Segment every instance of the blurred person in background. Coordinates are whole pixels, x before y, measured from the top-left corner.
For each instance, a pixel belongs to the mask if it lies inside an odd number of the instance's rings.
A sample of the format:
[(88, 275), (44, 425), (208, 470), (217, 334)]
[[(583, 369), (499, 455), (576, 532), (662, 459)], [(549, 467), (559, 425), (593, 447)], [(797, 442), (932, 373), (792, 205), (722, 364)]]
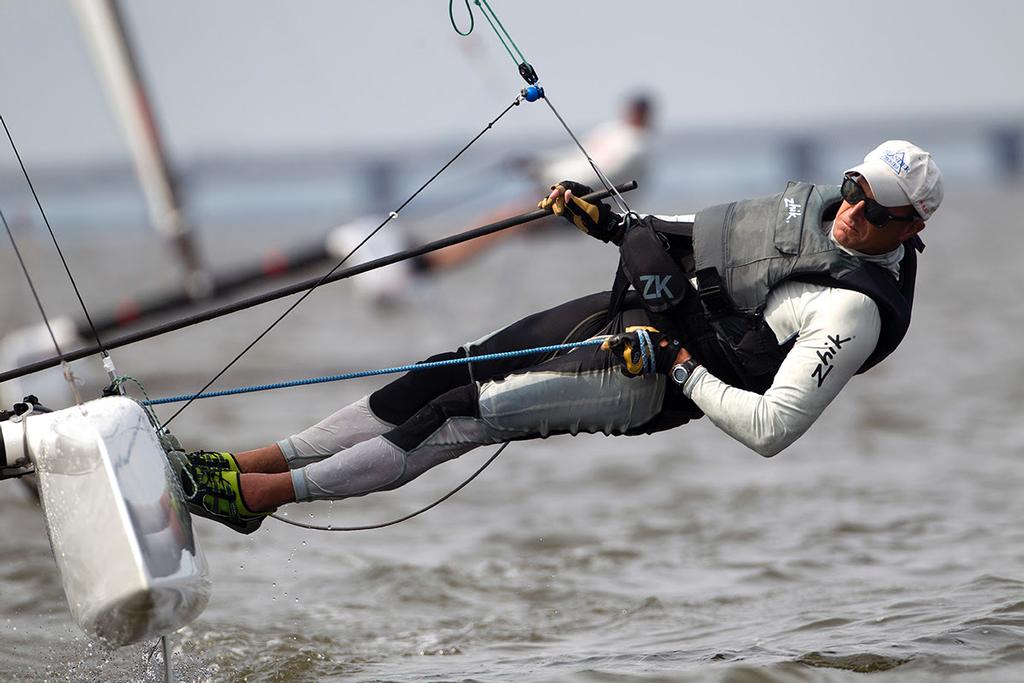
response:
[[(642, 181), (647, 174), (654, 105), (652, 99), (644, 94), (636, 94), (627, 99), (620, 117), (600, 124), (583, 137), (582, 143), (597, 165), (614, 185), (633, 180)], [(525, 175), (540, 188), (550, 188), (559, 178), (576, 178), (585, 184), (600, 186), (598, 178), (578, 147), (573, 146), (532, 157), (517, 158), (509, 162), (508, 166)], [(424, 255), (421, 270), (437, 271), (460, 265), (493, 247), (503, 240), (516, 235), (542, 233), (551, 229), (552, 222), (545, 219), (511, 229), (502, 231)], [(492, 223), (530, 210), (535, 202), (526, 204), (514, 203), (483, 216), (476, 224)]]
[[(353, 284), (355, 291), (366, 297), (381, 311), (395, 311), (405, 302), (417, 278), (430, 275), (462, 265), (512, 236), (548, 234), (556, 223), (551, 219), (542, 220), (497, 232), (401, 262), (354, 279)], [(649, 96), (637, 94), (626, 101), (621, 117), (600, 124), (583, 138), (583, 144), (597, 164), (614, 184), (643, 179), (647, 171), (653, 104)], [(328, 248), (335, 257), (342, 258), (352, 267), (414, 246), (414, 241), (409, 234), (394, 230), (378, 232), (371, 241), (364, 240), (379, 222), (376, 216), (367, 216), (335, 227), (328, 236)], [(589, 163), (577, 147), (573, 146), (536, 156), (516, 158), (506, 163), (506, 167), (526, 176), (540, 188), (550, 188), (557, 179), (571, 177), (596, 186), (600, 183)], [(478, 218), (473, 225), (492, 223), (529, 211), (535, 204), (511, 203)]]
[(929, 153), (905, 140), (886, 140), (832, 186), (792, 182), (780, 195), (710, 207), (693, 216), (616, 215), (609, 206), (580, 200), (591, 188), (563, 180), (539, 203), (589, 235), (618, 248), (621, 259), (613, 291), (595, 293), (529, 316), (429, 361), (596, 339), (603, 343), (550, 355), (496, 360), (411, 372), (299, 433), (262, 448), (237, 454), (203, 451), (189, 454), (181, 476), (191, 511), (250, 534), (279, 504), (347, 498), (400, 487), (429, 469), (482, 445), (583, 432), (616, 435), (648, 434), (673, 428), (706, 415), (719, 429), (763, 456), (774, 456), (802, 436), (854, 375), (865, 372), (896, 350), (909, 328), (921, 231), (943, 201), (942, 174)]

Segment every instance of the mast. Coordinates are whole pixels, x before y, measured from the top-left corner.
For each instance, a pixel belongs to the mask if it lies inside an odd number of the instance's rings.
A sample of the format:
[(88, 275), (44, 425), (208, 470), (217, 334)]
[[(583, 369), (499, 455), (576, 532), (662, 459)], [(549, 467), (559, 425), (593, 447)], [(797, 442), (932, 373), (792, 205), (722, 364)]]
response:
[(194, 234), (183, 212), (177, 185), (167, 161), (159, 126), (116, 0), (74, 0), (72, 4), (76, 10), (114, 110), (130, 145), (136, 174), (144, 192), (152, 226), (173, 245), (184, 271), (183, 283), (186, 293), (193, 300), (203, 299), (210, 294), (211, 280), (202, 263)]

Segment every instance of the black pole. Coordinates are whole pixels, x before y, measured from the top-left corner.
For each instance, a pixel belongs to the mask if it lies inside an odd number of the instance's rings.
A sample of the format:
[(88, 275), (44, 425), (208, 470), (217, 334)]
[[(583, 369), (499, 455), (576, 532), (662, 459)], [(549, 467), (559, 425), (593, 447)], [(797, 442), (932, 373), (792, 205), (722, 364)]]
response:
[[(245, 265), (232, 270), (211, 274), (212, 284), (207, 298), (212, 299), (225, 296), (261, 280), (282, 277), (292, 272), (322, 263), (333, 256), (326, 247), (326, 236), (324, 241), (286, 252), (267, 252), (258, 263)], [(129, 299), (118, 304), (113, 311), (94, 318), (94, 324), (99, 334), (103, 335), (139, 322), (144, 319), (183, 308), (194, 308), (197, 302), (195, 298), (186, 291), (176, 291), (171, 293), (159, 294), (146, 299)], [(82, 321), (75, 324), (79, 335), (86, 339), (91, 333), (91, 329)]]
[[(273, 250), (266, 252), (259, 260), (219, 272), (207, 271), (211, 281), (210, 289), (204, 298), (206, 305), (212, 305), (215, 299), (221, 298), (247, 287), (258, 281), (275, 279), (328, 262), (337, 262), (338, 256), (327, 248), (331, 230), (319, 241), (285, 251)], [(93, 315), (93, 324), (101, 338), (127, 327), (139, 325), (156, 316), (169, 314), (184, 309), (196, 310), (197, 304), (195, 297), (185, 289), (155, 294), (144, 298), (126, 298), (117, 303), (113, 309)], [(75, 324), (78, 337), (88, 339), (93, 333), (86, 320), (79, 320)]]
[[(181, 329), (287, 296), (311, 289), (316, 286), (344, 279), (503, 230), (537, 220), (552, 214), (549, 210), (537, 209), (530, 212), (522, 214), (400, 252), (341, 270), (326, 278), (312, 278), (281, 288), (203, 312), (106, 341), (104, 345), (107, 350), (117, 348)], [(63, 358), (57, 356), (32, 363), (0, 374), (0, 383), (59, 365)], [(95, 345), (64, 353), (63, 360), (70, 362), (98, 353), (102, 350), (100, 346)], [(603, 190), (584, 196), (588, 201), (597, 201), (612, 195), (609, 191)], [(614, 187), (619, 192), (627, 192), (637, 188), (636, 180)]]

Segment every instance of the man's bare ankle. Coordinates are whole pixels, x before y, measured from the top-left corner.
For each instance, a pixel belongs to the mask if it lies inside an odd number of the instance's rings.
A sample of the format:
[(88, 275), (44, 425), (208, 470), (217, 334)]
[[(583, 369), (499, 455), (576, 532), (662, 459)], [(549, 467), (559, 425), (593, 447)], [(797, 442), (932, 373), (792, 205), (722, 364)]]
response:
[(240, 480), (240, 490), (244, 505), (253, 512), (266, 512), (274, 510), (281, 505), (295, 501), (295, 497), (290, 474), (278, 473), (252, 473), (243, 475)]
[(264, 447), (234, 454), (242, 473), (280, 473), (289, 471), (287, 462), (277, 443)]

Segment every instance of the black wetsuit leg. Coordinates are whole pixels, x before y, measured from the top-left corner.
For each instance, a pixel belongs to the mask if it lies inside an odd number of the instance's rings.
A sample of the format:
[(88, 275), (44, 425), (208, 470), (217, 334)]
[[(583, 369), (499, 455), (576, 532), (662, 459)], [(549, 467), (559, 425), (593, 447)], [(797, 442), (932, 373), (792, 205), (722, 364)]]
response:
[[(496, 331), (476, 341), (465, 344), (457, 350), (428, 357), (424, 362), (466, 357), (583, 340), (601, 332), (606, 326), (610, 292), (600, 292), (576, 299), (547, 310), (533, 314)], [(401, 424), (432, 400), (452, 389), (475, 381), (481, 382), (500, 377), (541, 363), (552, 355), (537, 354), (528, 356), (438, 368), (408, 373), (370, 395), (370, 408), (380, 419), (393, 424)]]

